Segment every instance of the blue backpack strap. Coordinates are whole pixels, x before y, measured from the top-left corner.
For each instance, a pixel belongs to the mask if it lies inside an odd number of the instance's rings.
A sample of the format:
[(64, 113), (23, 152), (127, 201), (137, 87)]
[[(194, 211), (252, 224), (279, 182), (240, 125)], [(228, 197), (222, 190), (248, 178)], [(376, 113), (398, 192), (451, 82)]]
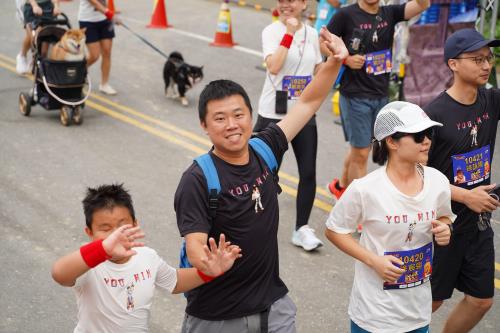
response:
[(180, 262), (179, 267), (182, 268), (189, 268), (193, 267), (190, 263), (187, 256), (186, 243), (185, 239), (183, 239), (182, 242), (180, 253)]
[[(218, 209), (218, 196), (221, 189), (218, 174), (211, 156), (207, 153), (194, 159), (201, 169), (204, 175), (207, 182), (207, 188), (209, 195), (209, 216), (211, 219), (215, 218), (217, 207)], [(187, 268), (192, 267), (189, 261), (187, 256), (186, 243), (184, 239), (183, 240), (180, 252), (180, 268)]]
[(273, 152), (267, 143), (261, 139), (257, 137), (254, 137), (249, 140), (249, 143), (257, 154), (262, 157), (265, 161), (270, 170), (275, 174), (277, 173), (278, 168), (278, 164)]

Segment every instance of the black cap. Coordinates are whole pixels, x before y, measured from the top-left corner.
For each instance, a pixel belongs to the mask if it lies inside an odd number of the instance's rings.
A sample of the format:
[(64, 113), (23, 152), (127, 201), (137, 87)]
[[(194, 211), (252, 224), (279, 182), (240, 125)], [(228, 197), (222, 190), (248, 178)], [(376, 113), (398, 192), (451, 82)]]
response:
[(463, 29), (457, 31), (448, 37), (445, 43), (444, 50), (444, 58), (446, 63), (450, 59), (456, 58), (461, 54), (467, 52), (472, 52), (480, 49), (486, 46), (491, 47), (495, 47), (500, 46), (500, 40), (486, 40), (477, 30), (473, 29)]

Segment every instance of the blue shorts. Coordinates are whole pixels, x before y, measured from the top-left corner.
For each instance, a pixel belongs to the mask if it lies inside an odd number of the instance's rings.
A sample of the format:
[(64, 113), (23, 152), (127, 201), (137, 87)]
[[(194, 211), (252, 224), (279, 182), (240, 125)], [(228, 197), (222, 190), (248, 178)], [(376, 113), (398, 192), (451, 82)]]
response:
[(376, 117), (380, 109), (388, 103), (388, 97), (378, 99), (360, 98), (350, 98), (340, 94), (340, 110), (345, 140), (349, 142), (354, 148), (365, 148), (369, 147), (373, 136), (373, 128)]
[(111, 21), (106, 19), (102, 21), (96, 22), (79, 21), (80, 28), (86, 28), (86, 44), (97, 42), (104, 39), (111, 39), (115, 37), (114, 27), (114, 23)]
[[(370, 332), (360, 327), (351, 320), (351, 333), (370, 333)], [(426, 326), (407, 332), (408, 333), (428, 333), (430, 332), (429, 325), (426, 325)]]

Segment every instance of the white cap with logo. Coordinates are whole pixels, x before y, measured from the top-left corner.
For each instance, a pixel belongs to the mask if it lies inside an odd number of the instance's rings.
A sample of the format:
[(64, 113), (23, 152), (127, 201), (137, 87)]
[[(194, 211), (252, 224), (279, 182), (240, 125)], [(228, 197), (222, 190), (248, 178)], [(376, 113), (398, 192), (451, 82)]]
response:
[(417, 105), (412, 103), (400, 101), (396, 101), (387, 104), (380, 110), (375, 121), (374, 128), (374, 136), (376, 140), (381, 141), (397, 132), (406, 133), (417, 133), (434, 126), (443, 126), (441, 123), (431, 120), (424, 111)]

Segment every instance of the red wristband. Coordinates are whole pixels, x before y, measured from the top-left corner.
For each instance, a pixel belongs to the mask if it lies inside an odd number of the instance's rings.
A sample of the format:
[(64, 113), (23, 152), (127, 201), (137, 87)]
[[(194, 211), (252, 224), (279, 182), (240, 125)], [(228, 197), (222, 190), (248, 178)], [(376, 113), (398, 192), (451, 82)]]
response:
[(91, 268), (92, 268), (107, 260), (111, 258), (105, 251), (102, 244), (103, 240), (98, 240), (87, 244), (81, 247), (80, 250), (81, 255), (86, 264)]
[(345, 65), (346, 65), (347, 60), (347, 56), (343, 61), (342, 64)]
[(283, 37), (280, 44), (281, 45), (289, 49), (292, 43), (293, 39), (293, 35), (286, 33)]
[(114, 15), (114, 11), (112, 11), (108, 9), (107, 8), (104, 14), (108, 20), (112, 20), (112, 19)]
[(200, 277), (203, 281), (207, 283), (210, 282), (219, 276), (223, 274), (223, 273), (217, 276), (210, 276), (205, 274), (201, 271), (198, 269), (197, 268), (197, 272)]

